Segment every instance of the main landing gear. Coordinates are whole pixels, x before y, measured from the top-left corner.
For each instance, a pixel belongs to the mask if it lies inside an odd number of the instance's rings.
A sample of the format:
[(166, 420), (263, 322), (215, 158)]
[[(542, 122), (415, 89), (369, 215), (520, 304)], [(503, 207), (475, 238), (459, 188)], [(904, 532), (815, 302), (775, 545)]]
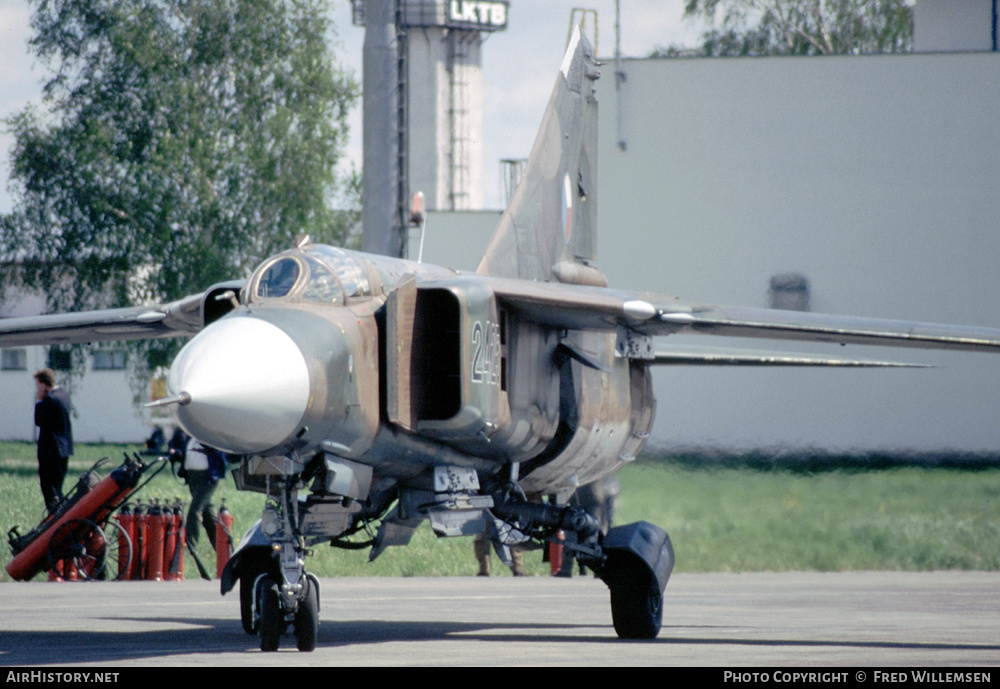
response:
[(574, 531), (577, 535), (577, 543), (564, 546), (576, 550), (575, 555), (580, 564), (590, 567), (609, 588), (614, 628), (620, 639), (651, 639), (657, 636), (662, 625), (663, 594), (674, 564), (674, 552), (667, 532), (650, 523), (640, 522), (612, 528), (602, 538), (596, 520), (583, 510), (571, 507), (558, 508), (526, 501), (511, 490), (494, 492), (494, 514), (526, 535), (539, 540), (554, 540), (557, 530)]

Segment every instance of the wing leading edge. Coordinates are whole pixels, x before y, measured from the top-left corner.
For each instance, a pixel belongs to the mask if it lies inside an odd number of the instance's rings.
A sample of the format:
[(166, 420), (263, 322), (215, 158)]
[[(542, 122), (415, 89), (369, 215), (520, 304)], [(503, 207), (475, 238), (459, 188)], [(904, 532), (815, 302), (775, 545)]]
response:
[(151, 339), (188, 336), (200, 331), (205, 324), (229, 309), (228, 305), (215, 305), (221, 300), (234, 299), (243, 282), (235, 281), (216, 285), (204, 292), (162, 305), (143, 306), (25, 317), (0, 318), (0, 347), (82, 343), (106, 341)]
[(197, 331), (185, 327), (164, 307), (131, 307), (98, 311), (0, 319), (0, 346), (6, 347), (51, 344), (71, 344), (101, 341), (149, 339), (184, 336)]
[[(686, 303), (672, 297), (604, 288), (495, 279), (489, 285), (504, 304), (539, 324), (555, 328), (605, 330), (618, 327), (641, 336), (666, 336), (684, 333), (715, 336), (871, 345), (1000, 353), (1000, 328), (992, 328), (756, 308), (722, 306)], [(707, 354), (705, 363), (722, 363), (724, 356)], [(655, 363), (679, 363), (679, 357), (658, 357)]]

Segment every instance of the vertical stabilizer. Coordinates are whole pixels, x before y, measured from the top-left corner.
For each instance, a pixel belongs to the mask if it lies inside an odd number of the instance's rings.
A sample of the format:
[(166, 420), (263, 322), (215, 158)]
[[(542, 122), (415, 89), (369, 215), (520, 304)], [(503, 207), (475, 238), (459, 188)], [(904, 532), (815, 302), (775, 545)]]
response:
[(583, 284), (607, 284), (603, 277), (591, 264), (595, 258), (596, 242), (597, 104), (592, 84), (598, 77), (592, 46), (577, 28), (573, 34), (541, 125), (519, 185), (510, 204), (500, 220), (485, 254), (476, 273), (492, 276)]

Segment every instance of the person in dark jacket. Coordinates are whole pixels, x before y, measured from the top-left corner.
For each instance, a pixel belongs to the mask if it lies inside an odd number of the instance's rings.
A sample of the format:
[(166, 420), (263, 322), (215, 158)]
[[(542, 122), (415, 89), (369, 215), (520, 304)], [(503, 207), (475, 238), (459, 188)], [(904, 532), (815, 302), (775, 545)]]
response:
[(40, 484), (46, 507), (51, 513), (63, 498), (62, 487), (67, 471), (68, 459), (73, 453), (73, 444), (71, 420), (71, 401), (68, 392), (55, 382), (55, 375), (51, 369), (45, 368), (34, 373), (37, 397), (34, 415), (35, 424), (38, 428), (37, 451)]

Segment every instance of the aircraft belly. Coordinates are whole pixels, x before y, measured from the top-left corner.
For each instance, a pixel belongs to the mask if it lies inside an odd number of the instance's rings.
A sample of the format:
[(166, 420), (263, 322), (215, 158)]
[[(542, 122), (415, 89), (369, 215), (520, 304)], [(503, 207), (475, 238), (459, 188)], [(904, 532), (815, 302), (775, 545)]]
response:
[(456, 466), (473, 468), (484, 473), (494, 473), (501, 468), (504, 462), (495, 458), (478, 456), (452, 448), (447, 445), (402, 430), (390, 425), (382, 425), (371, 448), (358, 460), (373, 467), (376, 476), (390, 478), (403, 482), (411, 481), (427, 474), (427, 470), (436, 466)]

